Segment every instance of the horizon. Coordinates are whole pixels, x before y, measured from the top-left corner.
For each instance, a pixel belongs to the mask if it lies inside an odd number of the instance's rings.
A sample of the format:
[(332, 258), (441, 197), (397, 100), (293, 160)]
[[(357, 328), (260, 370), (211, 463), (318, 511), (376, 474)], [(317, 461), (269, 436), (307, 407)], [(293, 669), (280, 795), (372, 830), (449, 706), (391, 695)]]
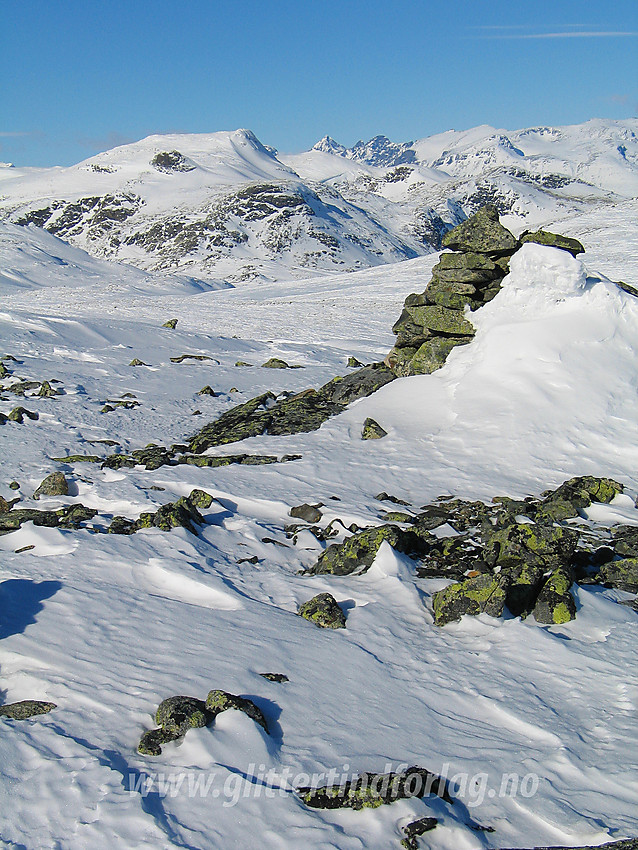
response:
[(166, 0), (142, 0), (133, 7), (118, 0), (95, 9), (71, 0), (63, 8), (38, 0), (28, 6), (9, 0), (4, 7), (5, 38), (0, 63), (3, 80), (3, 121), (0, 127), (0, 160), (23, 166), (71, 165), (108, 149), (156, 134), (218, 132), (225, 127), (249, 127), (262, 141), (286, 153), (306, 150), (327, 134), (349, 148), (359, 140), (384, 135), (396, 142), (424, 138), (455, 128), (467, 129), (485, 124), (498, 128), (574, 125), (597, 117), (616, 120), (638, 115), (638, 10), (632, 0), (621, 0), (613, 6), (594, 0), (584, 18), (581, 4), (568, 0), (557, 8), (547, 0), (519, 11), (503, 1), (456, 4), (451, 15), (430, 1), (416, 7), (401, 0), (390, 11), (378, 2), (326, 0), (321, 6), (300, 8), (290, 0), (278, 0), (266, 7), (252, 0), (227, 8), (192, 0), (177, 12)]

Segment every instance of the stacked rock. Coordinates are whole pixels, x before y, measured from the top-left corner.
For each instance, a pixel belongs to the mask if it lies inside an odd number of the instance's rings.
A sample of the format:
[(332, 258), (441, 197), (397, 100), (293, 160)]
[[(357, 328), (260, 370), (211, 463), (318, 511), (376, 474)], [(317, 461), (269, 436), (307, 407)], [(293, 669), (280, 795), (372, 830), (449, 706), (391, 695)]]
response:
[(465, 308), (474, 311), (492, 299), (499, 291), (501, 281), (507, 273), (509, 259), (520, 246), (519, 242), (499, 221), (498, 210), (489, 204), (443, 236), (442, 245), (455, 253), (441, 253), (439, 264), (434, 267), (431, 280), (423, 293), (409, 295), (405, 300), (403, 312), (393, 328), (398, 340), (384, 362), (399, 376), (429, 374), (442, 366), (453, 347), (470, 342), (476, 330), (467, 317)]

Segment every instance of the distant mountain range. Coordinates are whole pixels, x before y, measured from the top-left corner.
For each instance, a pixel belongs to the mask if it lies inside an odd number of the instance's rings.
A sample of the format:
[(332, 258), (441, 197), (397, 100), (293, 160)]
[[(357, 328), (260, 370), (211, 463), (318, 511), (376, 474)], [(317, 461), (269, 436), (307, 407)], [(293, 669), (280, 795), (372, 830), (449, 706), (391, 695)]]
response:
[(151, 271), (167, 271), (233, 282), (307, 277), (320, 272), (353, 270), (415, 257), (439, 249), (442, 234), (487, 202), (497, 205), (505, 224), (517, 231), (567, 220), (596, 208), (638, 196), (638, 119), (622, 121), (600, 120), (560, 128), (540, 127), (510, 132), (483, 126), (462, 132), (452, 131), (413, 142), (394, 143), (382, 135), (347, 148), (327, 136), (305, 153), (286, 156), (265, 145), (248, 129), (210, 134), (154, 136), (113, 149), (68, 168), (17, 168), (0, 165), (0, 218), (18, 224), (39, 226), (98, 257), (114, 259)]

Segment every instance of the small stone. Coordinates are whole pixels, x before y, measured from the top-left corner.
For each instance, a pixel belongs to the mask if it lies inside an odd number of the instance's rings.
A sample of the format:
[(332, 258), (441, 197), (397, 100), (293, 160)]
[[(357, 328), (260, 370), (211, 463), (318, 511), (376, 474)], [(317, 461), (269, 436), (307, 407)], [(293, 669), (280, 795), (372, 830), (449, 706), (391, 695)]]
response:
[(318, 627), (334, 629), (346, 628), (346, 619), (342, 610), (339, 606), (335, 598), (329, 593), (321, 593), (299, 606), (298, 615), (312, 622)]
[(374, 498), (379, 501), (389, 501), (395, 504), (409, 507), (410, 503), (387, 493), (384, 491), (376, 495)]
[(212, 388), (211, 386), (207, 385), (201, 389), (197, 394), (200, 395), (207, 395), (212, 397), (216, 397), (219, 395)]
[(289, 512), (289, 516), (300, 519), (308, 523), (313, 524), (319, 522), (323, 515), (317, 506), (313, 506), (305, 503), (304, 504), (291, 508)]
[(361, 437), (362, 440), (373, 440), (380, 439), (386, 436), (388, 432), (375, 420), (369, 417), (364, 422)]
[(195, 410), (191, 412), (193, 413), (191, 415), (195, 416), (198, 415), (202, 415), (202, 411), (198, 409)]
[(174, 318), (166, 321), (162, 326), (162, 327), (170, 329), (175, 329), (178, 322), (178, 319)]
[(62, 394), (62, 392), (53, 388), (49, 382), (45, 380), (42, 383), (38, 392), (35, 396), (42, 398), (52, 398)]
[(245, 361), (239, 360), (235, 362), (235, 366), (238, 367), (251, 367), (254, 365), (250, 363)]
[(17, 481), (13, 481), (8, 484), (10, 489), (15, 490), (16, 490), (20, 489), (20, 485)]
[(128, 365), (134, 367), (139, 366), (147, 366), (149, 365), (137, 358), (134, 358)]
[(349, 356), (347, 363), (348, 368), (362, 368), (364, 364), (359, 361), (358, 359), (353, 356)]
[(418, 850), (419, 845), (416, 839), (420, 836), (433, 829), (438, 825), (438, 819), (431, 817), (425, 817), (414, 821), (403, 827), (403, 832), (405, 837), (400, 844), (408, 850)]
[(291, 368), (287, 362), (279, 358), (273, 357), (268, 360), (262, 364), (262, 368), (285, 369)]
[(442, 246), (454, 250), (497, 256), (512, 253), (518, 248), (516, 237), (500, 224), (498, 210), (494, 205), (486, 205), (461, 224), (446, 233), (442, 239)]
[(7, 417), (9, 421), (17, 422), (19, 424), (23, 424), (24, 418), (25, 417), (36, 422), (39, 418), (39, 414), (28, 410), (23, 407), (19, 406), (12, 409)]
[(285, 674), (279, 673), (260, 673), (259, 675), (269, 681), (276, 683), (284, 683), (289, 681), (289, 678)]
[(69, 494), (68, 482), (63, 474), (57, 471), (52, 473), (44, 479), (34, 493), (33, 497), (36, 501), (42, 496), (56, 496), (61, 495), (65, 496)]
[(35, 716), (47, 713), (56, 708), (58, 706), (53, 703), (34, 700), (24, 700), (14, 703), (0, 706), (0, 715), (15, 720), (25, 720)]

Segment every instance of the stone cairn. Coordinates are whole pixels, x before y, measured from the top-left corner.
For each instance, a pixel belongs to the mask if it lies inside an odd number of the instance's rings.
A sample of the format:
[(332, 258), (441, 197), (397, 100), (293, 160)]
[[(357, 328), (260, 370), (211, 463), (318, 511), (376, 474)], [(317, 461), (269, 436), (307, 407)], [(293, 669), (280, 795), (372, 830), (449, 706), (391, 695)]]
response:
[(438, 264), (433, 268), (432, 277), (424, 292), (406, 297), (403, 311), (392, 329), (398, 339), (384, 362), (399, 377), (430, 373), (442, 367), (453, 348), (470, 342), (476, 332), (468, 317), (466, 307), (472, 312), (491, 300), (499, 292), (501, 282), (509, 270), (509, 260), (524, 242), (534, 242), (564, 249), (575, 255), (584, 250), (578, 241), (544, 231), (524, 234), (519, 240), (508, 230), (500, 224), (497, 208), (488, 204), (458, 226), (446, 233), (442, 240), (442, 246), (452, 251), (442, 253)]

